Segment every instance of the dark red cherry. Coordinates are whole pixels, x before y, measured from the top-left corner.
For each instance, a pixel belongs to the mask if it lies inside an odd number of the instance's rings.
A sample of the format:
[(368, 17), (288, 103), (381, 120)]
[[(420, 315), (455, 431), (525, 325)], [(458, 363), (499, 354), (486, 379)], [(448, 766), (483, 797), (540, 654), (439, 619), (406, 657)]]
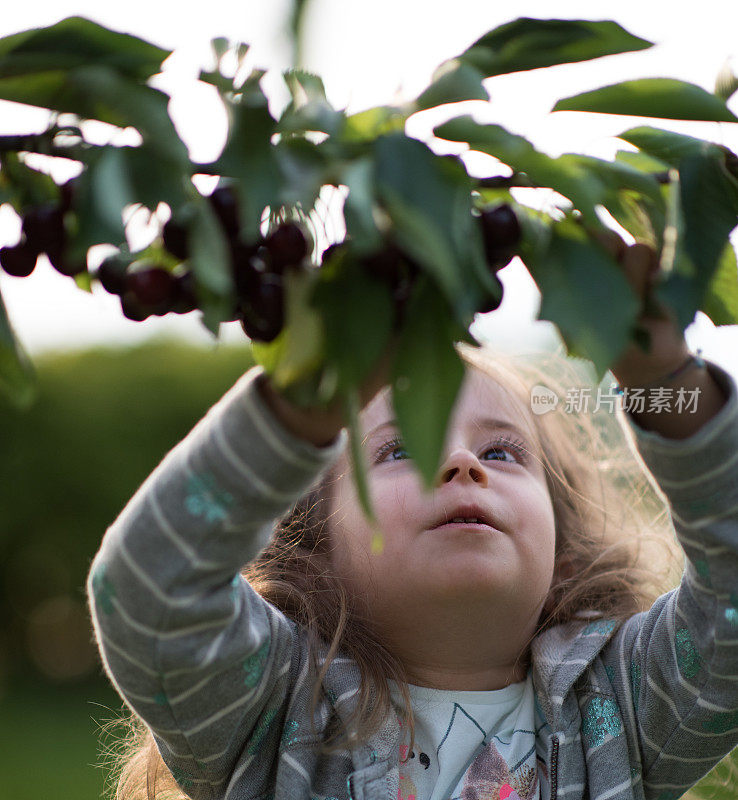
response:
[(126, 289), (132, 292), (140, 303), (145, 306), (153, 306), (163, 303), (172, 297), (174, 285), (173, 277), (167, 270), (160, 267), (147, 267), (128, 272), (126, 279)]
[(498, 292), (495, 294), (490, 294), (479, 306), (476, 310), (479, 313), (488, 313), (497, 309), (501, 304), (503, 296), (503, 287), (502, 283), (495, 273), (493, 277), (497, 285)]
[(260, 284), (241, 305), (241, 324), (244, 331), (250, 338), (258, 341), (269, 342), (278, 336), (284, 326), (284, 292), (281, 275), (273, 273), (267, 273), (261, 276)]
[(280, 273), (289, 266), (296, 265), (300, 263), (308, 253), (308, 243), (305, 235), (299, 224), (295, 222), (288, 222), (280, 225), (266, 237), (264, 244), (271, 258), (271, 269)]
[(61, 207), (52, 205), (43, 205), (31, 209), (23, 215), (22, 230), (29, 247), (33, 248), (39, 253), (45, 252), (49, 253), (63, 250), (65, 243), (64, 214)]
[(230, 239), (237, 239), (240, 228), (237, 200), (233, 189), (227, 186), (215, 188), (215, 190), (208, 196), (214, 211), (221, 223), (225, 232)]
[(184, 260), (188, 257), (187, 236), (187, 231), (185, 227), (171, 218), (163, 226), (162, 234), (164, 247), (167, 251), (180, 260)]
[(171, 309), (174, 313), (181, 314), (185, 314), (198, 309), (194, 275), (189, 271), (177, 275), (173, 276), (174, 286)]
[(60, 205), (62, 213), (65, 213), (71, 210), (76, 193), (77, 187), (77, 179), (73, 178), (60, 186)]
[(134, 293), (130, 291), (126, 291), (120, 297), (121, 309), (124, 316), (130, 320), (138, 322), (143, 321), (151, 315), (151, 311), (147, 310), (139, 301)]
[(374, 253), (362, 256), (360, 259), (360, 263), (367, 273), (378, 279), (389, 283), (393, 285), (397, 283), (400, 277), (400, 269), (402, 258), (402, 252), (394, 243), (390, 243), (382, 249)]
[(83, 273), (87, 271), (87, 266), (86, 259), (78, 261), (72, 260), (67, 252), (63, 248), (46, 250), (49, 259), (53, 267), (61, 274), (70, 277)]
[(522, 233), (519, 221), (512, 207), (507, 204), (501, 204), (494, 208), (482, 211), (479, 219), (482, 232), (486, 259), (489, 266), (494, 272), (504, 267), (513, 258), (520, 243)]
[(8, 246), (0, 248), (0, 264), (6, 273), (15, 277), (27, 277), (32, 273), (35, 267), (38, 256), (34, 248), (29, 247), (26, 242), (21, 242), (13, 246)]
[(231, 270), (237, 297), (241, 299), (248, 297), (258, 284), (261, 270), (257, 268), (255, 257), (258, 251), (258, 245), (246, 245), (238, 241), (231, 241)]
[(106, 292), (120, 296), (126, 291), (126, 273), (128, 261), (115, 255), (106, 258), (99, 266), (94, 276), (104, 288)]

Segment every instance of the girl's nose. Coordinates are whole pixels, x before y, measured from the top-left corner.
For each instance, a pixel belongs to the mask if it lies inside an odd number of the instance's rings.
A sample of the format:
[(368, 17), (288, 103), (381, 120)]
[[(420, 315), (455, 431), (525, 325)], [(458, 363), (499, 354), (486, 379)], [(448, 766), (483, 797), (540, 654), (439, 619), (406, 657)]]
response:
[(483, 485), (487, 485), (487, 474), (476, 456), (466, 448), (456, 448), (446, 459), (441, 468), (438, 484), (444, 484), (453, 480), (462, 481), (469, 481)]

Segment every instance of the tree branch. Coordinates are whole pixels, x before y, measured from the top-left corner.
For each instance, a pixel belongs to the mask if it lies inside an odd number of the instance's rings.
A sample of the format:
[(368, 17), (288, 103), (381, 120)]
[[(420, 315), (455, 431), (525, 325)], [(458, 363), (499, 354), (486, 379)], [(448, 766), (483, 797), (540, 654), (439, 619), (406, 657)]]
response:
[[(538, 188), (550, 188), (552, 187), (542, 186), (533, 182), (525, 172), (516, 172), (509, 176), (494, 176), (487, 178), (476, 179), (476, 188), (505, 189), (515, 187)], [(649, 175), (660, 184), (668, 184), (670, 179), (668, 171), (659, 172), (645, 173)]]
[(75, 160), (81, 160), (76, 153), (79, 152), (79, 144), (64, 146), (54, 144), (53, 139), (60, 131), (53, 131), (50, 136), (49, 130), (42, 133), (11, 135), (0, 135), (0, 154), (11, 152), (28, 152), (53, 157), (57, 157)]

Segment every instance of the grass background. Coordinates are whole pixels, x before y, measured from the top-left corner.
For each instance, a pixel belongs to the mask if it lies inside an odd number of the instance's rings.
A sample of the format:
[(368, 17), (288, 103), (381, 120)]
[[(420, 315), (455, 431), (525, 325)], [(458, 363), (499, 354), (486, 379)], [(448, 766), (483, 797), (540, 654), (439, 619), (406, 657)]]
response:
[(253, 362), (248, 345), (201, 348), (165, 341), (124, 348), (101, 348), (36, 358), (38, 396), (32, 407), (22, 413), (0, 399), (0, 719), (0, 800), (96, 800), (104, 795), (106, 777), (101, 750), (115, 739), (102, 733), (101, 727), (122, 713), (122, 702), (104, 675), (91, 634), (84, 589), (88, 568), (106, 529), (157, 464)]
[(122, 703), (112, 688), (101, 680), (64, 688), (36, 681), (17, 681), (0, 702), (0, 797), (15, 800), (92, 800), (103, 796), (108, 772), (103, 768), (101, 748), (112, 741), (109, 736), (101, 736), (101, 726), (121, 713)]

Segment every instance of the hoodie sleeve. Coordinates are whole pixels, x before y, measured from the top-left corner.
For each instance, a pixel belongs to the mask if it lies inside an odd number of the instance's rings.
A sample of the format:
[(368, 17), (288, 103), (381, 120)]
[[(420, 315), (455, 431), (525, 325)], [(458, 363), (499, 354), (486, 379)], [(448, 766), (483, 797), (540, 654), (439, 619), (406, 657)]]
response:
[(262, 766), (270, 757), (274, 737), (265, 735), (284, 710), (297, 646), (295, 625), (270, 604), (263, 600), (240, 575), (240, 568), (266, 544), (277, 522), (316, 481), (345, 447), (346, 431), (341, 431), (334, 441), (321, 449), (293, 436), (277, 422), (257, 389), (264, 370), (257, 366), (247, 372), (164, 459), (145, 481), (106, 532), (91, 566), (87, 587), (95, 635), (106, 672), (123, 699), (151, 728), (163, 757), (179, 784), (194, 798), (221, 796), (237, 762), (240, 770), (258, 754)]
[[(708, 367), (728, 398), (719, 413), (688, 439), (672, 440), (642, 429), (629, 418), (639, 453), (667, 499), (676, 534), (686, 556), (680, 586), (659, 598), (650, 610), (635, 616), (619, 629), (603, 657), (628, 734), (631, 763), (639, 761), (644, 793), (649, 800), (676, 800), (738, 744), (738, 391), (734, 377), (709, 361)], [(597, 724), (607, 717), (604, 701), (584, 713), (584, 733), (590, 747), (599, 744), (604, 737)], [(614, 723), (610, 733), (619, 733)]]

